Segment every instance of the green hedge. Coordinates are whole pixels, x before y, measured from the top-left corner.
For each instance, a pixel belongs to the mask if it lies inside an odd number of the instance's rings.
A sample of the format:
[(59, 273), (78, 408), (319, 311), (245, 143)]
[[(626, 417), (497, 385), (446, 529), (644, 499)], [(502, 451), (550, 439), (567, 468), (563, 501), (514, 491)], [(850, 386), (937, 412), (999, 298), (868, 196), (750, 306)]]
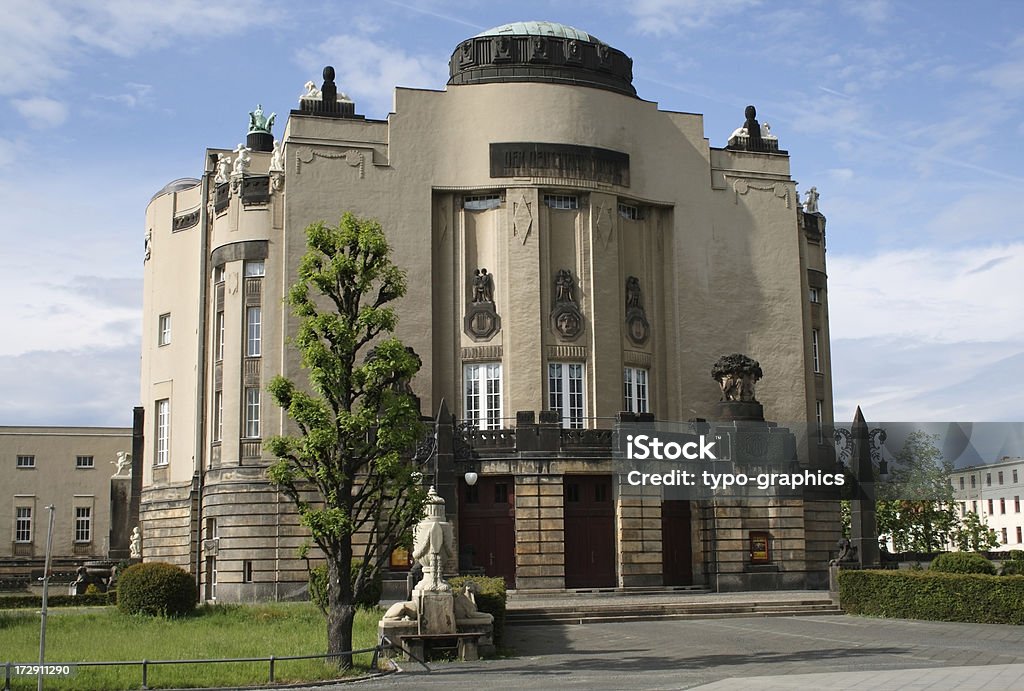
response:
[[(73, 596), (65, 594), (48, 594), (48, 607), (100, 606), (116, 604), (116, 591), (110, 591), (106, 593), (101, 593), (93, 595), (84, 595)], [(41, 608), (41, 596), (35, 595), (17, 595), (0, 597), (0, 609)]]
[(980, 574), (960, 574), (931, 571), (902, 571), (840, 570), (839, 575), (840, 604), (847, 613), (898, 618), (983, 623), (1024, 624), (1024, 576), (995, 576)]
[(159, 562), (147, 562), (133, 565), (120, 574), (118, 581), (118, 608), (128, 614), (139, 614), (161, 616), (178, 616), (188, 613), (195, 607), (197, 600), (196, 585), (192, 575), (185, 570), (171, 564)]
[(472, 576), (461, 576), (448, 579), (454, 591), (460, 591), (467, 582), (474, 582), (479, 590), (475, 600), (479, 611), (491, 614), (494, 618), (494, 644), (499, 647), (503, 643), (507, 598), (505, 580), (500, 577)]

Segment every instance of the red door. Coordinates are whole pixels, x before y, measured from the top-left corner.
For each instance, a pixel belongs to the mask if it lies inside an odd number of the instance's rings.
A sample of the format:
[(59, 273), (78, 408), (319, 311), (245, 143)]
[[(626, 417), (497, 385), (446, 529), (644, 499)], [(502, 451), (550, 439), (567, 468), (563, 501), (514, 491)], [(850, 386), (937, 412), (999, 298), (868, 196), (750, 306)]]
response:
[(481, 476), (472, 488), (460, 479), (459, 484), (459, 542), (460, 564), (467, 563), (484, 571), (487, 576), (503, 577), (508, 588), (515, 588), (515, 549), (514, 482), (512, 476)]
[(662, 503), (662, 548), (664, 585), (692, 585), (691, 519), (690, 501), (685, 500), (667, 500)]
[(564, 490), (565, 578), (567, 588), (615, 587), (616, 583), (615, 555), (614, 508), (611, 476), (588, 476), (566, 475), (563, 480)]

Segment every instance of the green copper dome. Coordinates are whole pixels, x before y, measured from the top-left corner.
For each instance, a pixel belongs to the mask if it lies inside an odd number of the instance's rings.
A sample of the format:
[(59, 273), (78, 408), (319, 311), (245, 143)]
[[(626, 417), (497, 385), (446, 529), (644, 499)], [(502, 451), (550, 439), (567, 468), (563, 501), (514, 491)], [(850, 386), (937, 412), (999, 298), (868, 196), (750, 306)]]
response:
[(548, 36), (586, 41), (596, 43), (604, 43), (600, 39), (583, 31), (560, 23), (541, 21), (528, 21), (524, 22), (514, 22), (494, 27), (476, 35), (478, 37), (509, 35)]
[(500, 25), (461, 42), (453, 53), (449, 63), (449, 86), (521, 82), (548, 83), (608, 90), (635, 97), (636, 91), (632, 84), (632, 61), (627, 55), (588, 33), (563, 24), (540, 21), (525, 21)]

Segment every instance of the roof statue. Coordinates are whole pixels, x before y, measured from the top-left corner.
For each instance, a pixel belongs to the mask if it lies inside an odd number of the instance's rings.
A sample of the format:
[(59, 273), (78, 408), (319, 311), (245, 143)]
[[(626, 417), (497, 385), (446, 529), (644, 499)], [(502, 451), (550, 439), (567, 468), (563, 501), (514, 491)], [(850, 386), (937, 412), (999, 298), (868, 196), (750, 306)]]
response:
[(258, 104), (255, 110), (249, 113), (250, 117), (249, 133), (263, 132), (269, 134), (273, 125), (277, 113), (273, 113), (268, 117), (265, 116), (261, 104)]
[(812, 186), (806, 193), (805, 210), (808, 213), (820, 213), (819, 211), (818, 204), (819, 194), (816, 187)]

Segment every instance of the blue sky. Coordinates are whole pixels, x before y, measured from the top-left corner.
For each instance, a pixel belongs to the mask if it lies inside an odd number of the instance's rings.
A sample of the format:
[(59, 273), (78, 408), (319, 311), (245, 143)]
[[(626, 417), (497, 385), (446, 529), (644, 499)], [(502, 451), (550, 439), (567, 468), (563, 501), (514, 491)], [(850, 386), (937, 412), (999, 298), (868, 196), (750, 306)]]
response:
[(1024, 420), (1024, 309), (1021, 305), (1024, 247), (1020, 209), (1024, 126), (1024, 3), (762, 2), (755, 0), (642, 0), (631, 2), (378, 2), (288, 3), (181, 0), (157, 3), (135, 0), (7, 0), (0, 28), (0, 313), (7, 328), (0, 342), (0, 424), (129, 424), (137, 400), (144, 209), (151, 195), (172, 179), (200, 174), (205, 146), (231, 148), (244, 138), (249, 112), (258, 103), (279, 114), (277, 132), (309, 79), (320, 80), (323, 64), (336, 66), (339, 85), (368, 117), (387, 117), (394, 85), (443, 89), (450, 55), (460, 40), (507, 21), (536, 19), (563, 22), (589, 32), (632, 56), (637, 93), (664, 109), (703, 113), (710, 145), (719, 147), (743, 120), (743, 107), (752, 102), (792, 156), (792, 172), (802, 191), (816, 185), (826, 217), (836, 419), (850, 420), (858, 403), (871, 420)]

